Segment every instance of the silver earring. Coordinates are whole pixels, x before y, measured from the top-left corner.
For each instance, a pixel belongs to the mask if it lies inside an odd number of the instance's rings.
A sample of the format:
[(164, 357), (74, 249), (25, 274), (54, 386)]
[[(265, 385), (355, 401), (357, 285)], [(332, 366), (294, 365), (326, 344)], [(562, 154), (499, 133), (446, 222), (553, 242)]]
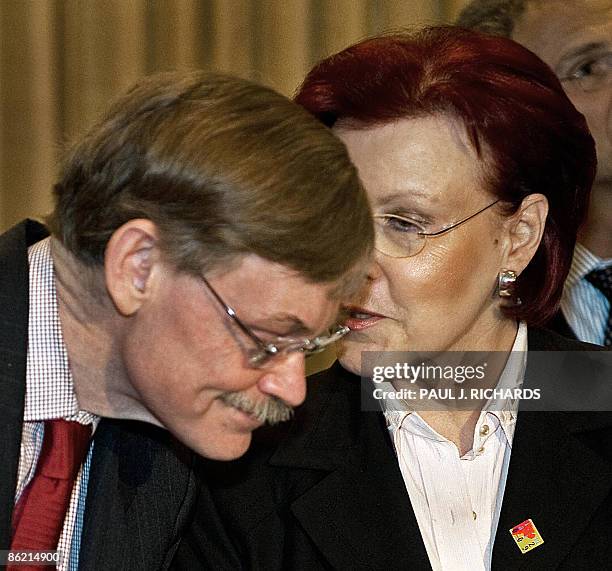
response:
[(516, 283), (517, 276), (515, 272), (511, 270), (504, 269), (499, 272), (498, 279), (498, 293), (499, 297), (506, 298), (513, 297)]

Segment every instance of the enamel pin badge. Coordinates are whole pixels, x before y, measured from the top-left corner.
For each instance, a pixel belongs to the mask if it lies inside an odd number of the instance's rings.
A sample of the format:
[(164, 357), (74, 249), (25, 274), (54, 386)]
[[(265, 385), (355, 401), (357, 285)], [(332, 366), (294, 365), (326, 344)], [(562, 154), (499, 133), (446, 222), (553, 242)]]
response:
[(535, 525), (531, 519), (528, 519), (523, 522), (515, 526), (509, 530), (515, 542), (520, 550), (523, 554), (528, 552), (543, 544), (544, 540), (538, 531)]

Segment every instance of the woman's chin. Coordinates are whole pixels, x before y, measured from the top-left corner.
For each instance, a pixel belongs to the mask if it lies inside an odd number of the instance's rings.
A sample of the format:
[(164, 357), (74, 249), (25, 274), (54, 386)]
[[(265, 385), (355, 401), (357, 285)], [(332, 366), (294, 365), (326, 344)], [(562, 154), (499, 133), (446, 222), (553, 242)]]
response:
[(341, 365), (347, 370), (355, 374), (360, 375), (362, 370), (362, 352), (379, 352), (387, 350), (382, 346), (372, 342), (364, 343), (360, 342), (356, 342), (349, 340), (344, 340), (337, 350), (337, 358)]
[(342, 367), (346, 370), (354, 374), (359, 375), (361, 374), (361, 364), (360, 359), (354, 359), (352, 354), (346, 355), (342, 355), (338, 354), (338, 360)]

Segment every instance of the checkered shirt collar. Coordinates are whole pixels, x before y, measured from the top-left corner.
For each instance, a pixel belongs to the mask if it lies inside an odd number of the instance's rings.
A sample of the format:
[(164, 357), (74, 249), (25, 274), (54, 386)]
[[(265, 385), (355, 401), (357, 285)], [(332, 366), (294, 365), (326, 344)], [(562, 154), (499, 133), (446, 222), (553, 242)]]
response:
[(58, 418), (76, 421), (82, 424), (96, 424), (98, 417), (88, 412), (80, 410), (74, 388), (73, 378), (70, 370), (67, 351), (63, 338), (59, 316), (53, 264), (50, 248), (50, 238), (47, 238), (28, 248), (29, 268), (29, 313), (26, 391), (24, 421), (41, 421)]

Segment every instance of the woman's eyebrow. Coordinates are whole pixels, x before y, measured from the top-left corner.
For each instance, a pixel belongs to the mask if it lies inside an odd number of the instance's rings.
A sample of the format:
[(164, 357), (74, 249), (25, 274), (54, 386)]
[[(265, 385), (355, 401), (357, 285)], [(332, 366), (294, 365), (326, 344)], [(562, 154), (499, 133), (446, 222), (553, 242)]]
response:
[(428, 193), (422, 190), (418, 189), (406, 189), (384, 195), (375, 201), (378, 206), (388, 206), (389, 204), (402, 202), (405, 203), (407, 199), (418, 198), (424, 198), (428, 197)]

